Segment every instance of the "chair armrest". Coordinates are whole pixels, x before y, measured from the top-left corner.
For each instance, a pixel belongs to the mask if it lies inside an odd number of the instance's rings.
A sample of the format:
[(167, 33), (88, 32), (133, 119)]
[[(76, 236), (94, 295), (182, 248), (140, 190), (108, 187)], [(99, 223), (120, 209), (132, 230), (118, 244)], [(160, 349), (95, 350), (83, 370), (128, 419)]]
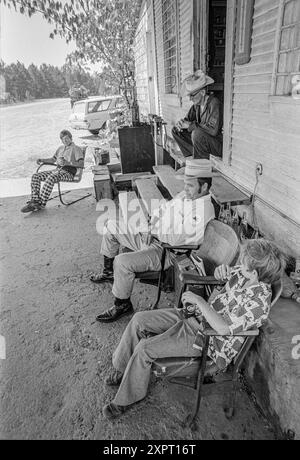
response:
[(224, 335), (217, 333), (215, 330), (211, 329), (207, 329), (202, 332), (203, 334), (204, 335), (210, 337), (255, 337), (259, 335), (259, 330), (253, 330), (245, 331), (240, 333), (229, 335), (226, 334)]
[(47, 165), (54, 165), (55, 167), (56, 163), (56, 162), (48, 160), (43, 160), (40, 164), (40, 166)]
[(226, 284), (226, 281), (221, 281), (212, 276), (207, 276), (203, 277), (198, 274), (192, 274), (188, 272), (184, 272), (179, 275), (180, 280), (186, 285), (197, 285), (201, 286), (203, 285), (218, 286), (222, 286)]
[(191, 245), (181, 246), (170, 246), (169, 244), (165, 243), (161, 243), (162, 247), (169, 250), (183, 250), (187, 251), (198, 250), (200, 246)]

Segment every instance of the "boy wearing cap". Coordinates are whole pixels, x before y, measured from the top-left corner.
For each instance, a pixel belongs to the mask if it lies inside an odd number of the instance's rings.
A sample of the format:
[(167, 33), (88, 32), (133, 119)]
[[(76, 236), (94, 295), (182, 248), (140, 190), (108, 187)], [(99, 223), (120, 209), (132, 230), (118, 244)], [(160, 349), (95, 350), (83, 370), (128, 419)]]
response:
[(208, 85), (213, 84), (214, 80), (199, 70), (194, 75), (190, 76), (184, 80), (181, 90), (181, 97), (188, 96), (193, 103), (193, 105), (184, 119), (179, 121), (172, 131), (173, 136), (185, 157), (193, 156), (196, 160), (198, 158), (209, 159), (212, 154), (213, 156), (222, 157), (222, 145), (223, 141), (222, 134), (222, 130), (223, 120), (221, 102), (213, 95), (207, 95), (207, 89)]
[[(112, 292), (115, 298), (114, 306), (97, 316), (97, 321), (106, 323), (115, 321), (125, 315), (133, 313), (133, 308), (130, 298), (133, 288), (136, 273), (161, 270), (162, 247), (160, 243), (166, 243), (172, 246), (200, 245), (203, 239), (206, 226), (215, 216), (214, 208), (211, 202), (211, 198), (209, 193), (213, 176), (211, 163), (207, 160), (188, 160), (185, 174), (178, 174), (178, 180), (182, 180), (182, 192), (171, 201), (164, 203), (152, 216), (149, 234), (142, 234), (129, 229), (127, 223), (123, 221), (107, 221), (102, 241), (101, 253), (104, 257), (104, 269), (102, 273), (92, 275), (90, 279), (95, 283), (101, 284), (107, 282), (113, 282)], [(126, 247), (132, 252), (119, 254), (120, 246)], [(166, 267), (172, 263), (167, 256)]]

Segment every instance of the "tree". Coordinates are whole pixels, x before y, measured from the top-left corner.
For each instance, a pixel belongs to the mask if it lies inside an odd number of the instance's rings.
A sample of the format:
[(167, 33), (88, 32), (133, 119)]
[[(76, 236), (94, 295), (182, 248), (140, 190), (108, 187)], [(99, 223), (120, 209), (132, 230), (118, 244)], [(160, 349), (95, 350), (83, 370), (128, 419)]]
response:
[(76, 43), (77, 49), (69, 58), (69, 63), (97, 63), (102, 62), (108, 68), (113, 85), (118, 86), (125, 96), (130, 107), (133, 102), (127, 94), (134, 94), (135, 81), (134, 72), (133, 42), (140, 8), (141, 0), (69, 0), (65, 2), (50, 0), (0, 0), (5, 5), (9, 7), (13, 6), (18, 11), (29, 16), (38, 13), (42, 14), (47, 21), (53, 25), (54, 29), (49, 37), (53, 38), (57, 35), (65, 38), (68, 44), (73, 39)]

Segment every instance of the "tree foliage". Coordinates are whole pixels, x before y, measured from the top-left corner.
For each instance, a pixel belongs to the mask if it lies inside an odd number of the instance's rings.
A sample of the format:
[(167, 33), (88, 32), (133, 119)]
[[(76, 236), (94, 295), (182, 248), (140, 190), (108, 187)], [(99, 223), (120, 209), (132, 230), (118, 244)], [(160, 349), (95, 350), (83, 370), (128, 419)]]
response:
[[(72, 87), (79, 86), (84, 86), (90, 95), (97, 95), (102, 84), (102, 79), (101, 75), (91, 74), (85, 71), (79, 65), (65, 65), (61, 68), (50, 65), (44, 64), (38, 67), (32, 63), (27, 69), (21, 62), (14, 63), (7, 65), (2, 61), (0, 61), (0, 74), (4, 76), (6, 84), (6, 91), (15, 101), (23, 101), (27, 99), (69, 97), (69, 92)], [(110, 92), (110, 88), (106, 90)]]
[(135, 83), (134, 74), (133, 42), (140, 8), (141, 0), (68, 0), (64, 1), (44, 0), (0, 0), (3, 4), (14, 8), (21, 13), (30, 16), (37, 13), (42, 14), (47, 21), (53, 25), (53, 31), (50, 36), (54, 39), (57, 35), (65, 38), (67, 42), (75, 41), (77, 49), (69, 58), (69, 62), (104, 63), (108, 72), (116, 85), (124, 92), (133, 88)]

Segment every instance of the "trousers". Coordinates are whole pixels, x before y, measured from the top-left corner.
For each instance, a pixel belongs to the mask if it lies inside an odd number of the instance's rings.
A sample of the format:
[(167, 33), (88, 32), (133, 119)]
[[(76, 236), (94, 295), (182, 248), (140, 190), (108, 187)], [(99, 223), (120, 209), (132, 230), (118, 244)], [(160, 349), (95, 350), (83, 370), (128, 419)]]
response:
[(185, 157), (193, 156), (194, 159), (209, 159), (211, 154), (215, 156), (220, 157), (222, 156), (222, 142), (219, 137), (214, 137), (205, 132), (201, 127), (195, 128), (191, 133), (187, 130), (179, 131), (174, 127), (172, 131), (172, 134), (180, 149)]
[(199, 322), (193, 317), (183, 320), (178, 310), (174, 309), (161, 309), (153, 311), (147, 311), (136, 313), (128, 325), (116, 350), (113, 355), (113, 367), (124, 375), (118, 391), (113, 401), (116, 404), (120, 406), (127, 406), (132, 404), (141, 400), (146, 396), (151, 375), (152, 362), (159, 358), (174, 357), (193, 357), (198, 356), (202, 352), (193, 348), (195, 337), (199, 328)]
[[(152, 271), (161, 271), (161, 266), (162, 248), (156, 243), (149, 245), (145, 244), (142, 233), (135, 233), (127, 227), (123, 220), (109, 220), (106, 225), (104, 231), (101, 248), (101, 254), (109, 258), (115, 258), (114, 263), (114, 282), (112, 292), (116, 298), (124, 300), (130, 297), (132, 292), (136, 273)], [(119, 254), (120, 245), (130, 250), (131, 252)]]
[[(52, 171), (48, 171), (37, 173), (32, 176), (31, 185), (31, 200), (39, 202), (43, 206), (45, 206), (52, 192), (55, 183), (60, 181), (67, 182), (73, 182), (74, 176), (70, 173), (66, 171), (54, 170)], [(41, 182), (44, 181), (45, 183), (41, 192)]]

